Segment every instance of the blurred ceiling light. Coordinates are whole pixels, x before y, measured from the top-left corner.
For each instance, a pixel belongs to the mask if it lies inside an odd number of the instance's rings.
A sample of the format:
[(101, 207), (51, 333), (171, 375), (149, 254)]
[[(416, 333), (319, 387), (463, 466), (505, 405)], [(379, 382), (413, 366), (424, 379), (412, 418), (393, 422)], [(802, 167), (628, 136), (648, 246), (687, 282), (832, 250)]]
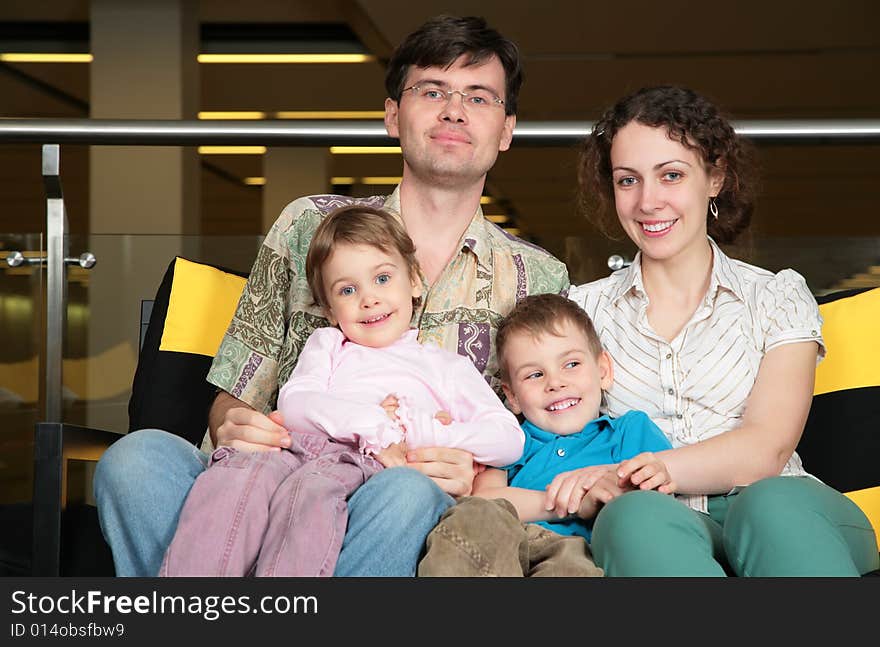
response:
[[(364, 54), (200, 54), (196, 57), (199, 63), (248, 64), (355, 64), (372, 62), (376, 61), (376, 56)], [(0, 61), (16, 63), (90, 63), (94, 60), (92, 53), (22, 53), (10, 52), (0, 54)]]
[(380, 110), (376, 111), (353, 111), (281, 111), (274, 113), (274, 117), (278, 119), (380, 119), (384, 118), (384, 111)]
[(494, 203), (494, 198), (490, 196), (481, 196), (480, 200), (480, 204), (483, 205), (490, 204)]
[(509, 216), (502, 214), (498, 214), (494, 215), (485, 215), (486, 219), (496, 224), (503, 224), (509, 222)]
[(331, 146), (330, 149), (331, 154), (401, 154), (401, 148), (392, 146)]
[(245, 177), (243, 180), (244, 184), (250, 186), (262, 186), (266, 184), (266, 177), (258, 177)]
[(223, 120), (228, 119), (253, 120), (266, 119), (269, 113), (257, 111), (199, 111), (198, 118), (202, 120)]
[(93, 59), (93, 55), (89, 53), (0, 53), (0, 61), (12, 63), (90, 63)]
[(338, 176), (330, 178), (333, 185), (351, 185), (355, 184), (368, 185), (394, 185), (400, 183), (403, 177), (399, 176), (371, 176), (359, 177)]
[(307, 120), (346, 120), (369, 119), (382, 119), (385, 111), (285, 111), (273, 112), (251, 111), (202, 111), (198, 113), (199, 120), (253, 120), (276, 119)]
[(198, 146), (198, 153), (202, 155), (261, 155), (266, 153), (266, 146)]
[(368, 176), (360, 178), (360, 183), (366, 185), (395, 185), (400, 183), (403, 177), (399, 176)]
[(504, 228), (504, 231), (512, 235), (517, 237), (521, 236), (521, 230), (518, 228)]
[(198, 63), (247, 64), (331, 64), (342, 63), (346, 64), (375, 62), (376, 56), (364, 54), (269, 54), (198, 54)]

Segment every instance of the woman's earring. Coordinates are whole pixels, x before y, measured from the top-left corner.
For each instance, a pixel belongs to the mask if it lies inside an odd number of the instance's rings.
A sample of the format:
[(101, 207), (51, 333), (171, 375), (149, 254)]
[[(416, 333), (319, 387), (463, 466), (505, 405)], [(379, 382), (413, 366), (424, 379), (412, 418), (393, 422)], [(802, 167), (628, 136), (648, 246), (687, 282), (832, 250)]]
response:
[(715, 197), (714, 196), (710, 198), (709, 208), (710, 212), (717, 221), (719, 215), (719, 211), (715, 201)]

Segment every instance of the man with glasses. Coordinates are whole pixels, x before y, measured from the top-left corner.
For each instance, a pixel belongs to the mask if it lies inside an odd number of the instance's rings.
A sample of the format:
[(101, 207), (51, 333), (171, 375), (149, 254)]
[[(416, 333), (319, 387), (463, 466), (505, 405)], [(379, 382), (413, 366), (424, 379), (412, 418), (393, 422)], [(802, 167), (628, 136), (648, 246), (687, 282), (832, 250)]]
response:
[[(522, 75), (517, 47), (479, 19), (442, 16), (426, 22), (394, 51), (386, 75), (385, 125), (389, 135), (399, 138), (404, 163), (401, 183), (390, 196), (357, 199), (325, 195), (300, 198), (289, 204), (269, 231), (256, 260), (239, 305), (207, 378), (219, 389), (209, 417), (210, 442), (213, 446), (228, 445), (244, 451), (276, 451), (291, 444), (274, 405), (279, 385), (287, 380), (305, 341), (314, 328), (328, 324), (312, 301), (303, 271), (305, 255), (315, 227), (329, 211), (352, 202), (381, 206), (399, 216), (415, 244), (423, 282), (423, 302), (414, 316), (420, 341), (434, 343), (469, 357), (500, 395), (493, 334), (500, 319), (526, 294), (564, 291), (570, 284), (565, 266), (545, 251), (510, 236), (484, 219), (479, 205), (488, 170), (511, 142)], [(349, 500), (349, 524), (335, 574), (339, 576), (413, 576), (427, 535), (456, 497), (470, 494), (475, 468), (471, 454), (451, 448), (424, 448), (408, 452), (408, 466), (384, 470), (365, 483)], [(96, 469), (95, 490), (103, 532), (111, 546), (118, 575), (154, 576), (174, 533), (180, 509), (195, 478), (204, 470), (208, 457), (181, 438), (159, 430), (139, 430), (121, 439), (107, 451)]]

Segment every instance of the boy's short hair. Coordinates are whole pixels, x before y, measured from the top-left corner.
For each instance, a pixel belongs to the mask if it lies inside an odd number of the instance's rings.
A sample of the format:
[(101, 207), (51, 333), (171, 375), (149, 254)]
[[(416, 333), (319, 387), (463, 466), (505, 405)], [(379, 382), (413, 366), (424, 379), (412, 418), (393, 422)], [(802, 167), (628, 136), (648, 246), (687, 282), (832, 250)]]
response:
[(545, 334), (561, 335), (560, 325), (566, 320), (581, 329), (585, 336), (591, 353), (596, 359), (604, 350), (590, 318), (585, 311), (572, 300), (557, 294), (548, 293), (528, 296), (518, 302), (508, 315), (501, 321), (496, 336), (496, 350), (502, 381), (506, 383), (509, 379), (508, 364), (505, 357), (506, 346), (511, 335), (525, 333), (535, 338)]
[(415, 255), (415, 245), (399, 221), (391, 214), (384, 210), (363, 206), (355, 205), (337, 209), (326, 216), (316, 229), (308, 249), (305, 267), (307, 279), (315, 304), (324, 308), (329, 304), (324, 291), (323, 276), (323, 267), (338, 243), (373, 246), (386, 253), (397, 252), (403, 257), (409, 277), (419, 279), (419, 267)]

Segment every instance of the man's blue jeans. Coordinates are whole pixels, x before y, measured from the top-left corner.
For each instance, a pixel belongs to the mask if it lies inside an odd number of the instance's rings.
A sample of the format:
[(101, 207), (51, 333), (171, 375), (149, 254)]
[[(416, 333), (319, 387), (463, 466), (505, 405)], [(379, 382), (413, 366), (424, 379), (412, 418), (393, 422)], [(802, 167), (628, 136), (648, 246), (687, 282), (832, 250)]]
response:
[[(184, 439), (160, 430), (148, 429), (128, 434), (113, 444), (103, 455), (96, 468), (94, 488), (102, 531), (112, 549), (117, 576), (151, 577), (158, 573), (166, 549), (173, 537), (184, 501), (197, 476), (206, 468), (208, 457)], [(371, 478), (350, 497), (348, 526), (334, 576), (364, 576), (413, 577), (428, 534), (454, 500), (420, 472), (406, 467), (385, 469)]]

